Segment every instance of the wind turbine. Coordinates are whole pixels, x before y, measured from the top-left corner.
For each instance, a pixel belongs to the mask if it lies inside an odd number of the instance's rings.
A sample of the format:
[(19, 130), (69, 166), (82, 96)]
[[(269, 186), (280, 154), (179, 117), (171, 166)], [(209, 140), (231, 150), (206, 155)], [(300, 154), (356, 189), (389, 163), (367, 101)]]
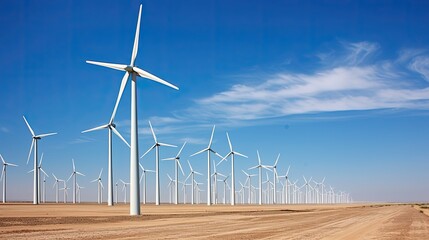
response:
[(43, 197), (42, 200), (44, 204), (46, 201), (46, 176), (50, 177), (48, 175), (44, 175), (43, 177), (42, 188), (42, 195)]
[(228, 132), (226, 134), (230, 150), (230, 151), (218, 164), (218, 165), (223, 161), (229, 156), (231, 156), (231, 195), (230, 193), (231, 201), (231, 205), (235, 205), (235, 175), (234, 160), (234, 156), (236, 155), (248, 158), (247, 156), (233, 150), (233, 148), (229, 137)]
[(103, 168), (102, 168), (99, 174), (98, 178), (97, 178), (90, 182), (97, 182), (98, 186), (98, 190), (97, 194), (98, 200), (98, 204), (102, 203), (102, 189), (104, 188), (102, 182), (101, 176), (102, 174)]
[(169, 179), (168, 187), (171, 189), (169, 189), (170, 195), (169, 193), (170, 197), (170, 205), (172, 202), (172, 196), (173, 188), (173, 184), (174, 184), (178, 185), (174, 182), (176, 181), (172, 179), (168, 173), (167, 175)]
[[(164, 160), (174, 160), (175, 162), (175, 179), (177, 183), (178, 181), (178, 169), (179, 167), (181, 171), (183, 176), (185, 175), (181, 165), (180, 162), (180, 155), (183, 149), (186, 144), (186, 140), (175, 157), (163, 159)], [(175, 198), (175, 204), (178, 204), (179, 193), (178, 190), (178, 184), (176, 184), (175, 189), (176, 193)]]
[(195, 179), (195, 174), (197, 174), (203, 176), (202, 174), (196, 171), (194, 171), (189, 161), (189, 160), (187, 161), (191, 171), (190, 172), (190, 173), (185, 180), (185, 184), (186, 182), (187, 181), (189, 177), (193, 177), (191, 178), (192, 182), (192, 191), (191, 189), (192, 193), (191, 204), (194, 204), (194, 190), (195, 188), (194, 183), (196, 182)]
[(137, 87), (136, 85), (137, 81), (136, 77), (139, 76), (165, 85), (178, 90), (177, 87), (135, 66), (135, 60), (137, 56), (138, 48), (141, 15), (142, 5), (140, 5), (136, 31), (130, 65), (122, 64), (116, 64), (99, 62), (87, 61), (87, 63), (93, 64), (114, 69), (116, 70), (125, 71), (125, 75), (122, 79), (120, 89), (114, 110), (116, 111), (126, 84), (127, 84), (130, 74), (132, 79), (131, 84), (131, 140), (130, 163), (130, 215), (140, 215), (139, 187), (138, 148), (138, 134), (137, 111)]
[(66, 181), (63, 181), (63, 183), (64, 187), (59, 190), (63, 190), (64, 192), (63, 191), (64, 197), (64, 203), (67, 203), (67, 198), (68, 194), (67, 190), (69, 189), (66, 185)]
[(229, 177), (228, 175), (227, 177), (223, 179), (224, 180), (219, 179), (216, 181), (222, 182), (224, 183), (224, 187), (223, 191), (224, 189), (223, 198), (223, 203), (225, 206), (226, 202), (226, 191), (227, 187), (229, 187), (227, 180)]
[(247, 177), (246, 182), (245, 180), (245, 185), (247, 181), (248, 183), (249, 194), (248, 199), (248, 204), (251, 204), (252, 195), (251, 192), (252, 194), (251, 188), (252, 184), (251, 186), (251, 177), (256, 176), (256, 174), (252, 174), (252, 175), (249, 174), (243, 170), (242, 171)]
[(213, 160), (214, 173), (212, 175), (214, 178), (214, 187), (213, 192), (215, 205), (216, 204), (218, 203), (218, 199), (217, 184), (217, 177), (218, 175), (222, 177), (226, 178), (226, 176), (218, 172), (217, 173), (215, 161)]
[[(41, 177), (41, 173), (45, 174), (44, 175), (49, 177), (47, 173), (43, 170), (42, 165), (44, 154), (43, 152), (41, 156), (40, 162), (37, 168), (38, 176), (38, 194), (39, 204), (42, 194), (42, 182), (40, 181)], [(31, 170), (26, 173), (28, 173), (34, 172), (34, 169)]]
[(56, 203), (58, 203), (59, 193), (59, 182), (64, 181), (64, 180), (59, 179), (55, 176), (56, 175), (52, 173), (53, 176), (55, 180), (53, 187), (53, 189), (56, 185)]
[(143, 204), (146, 204), (146, 175), (147, 172), (153, 172), (153, 173), (156, 171), (145, 169), (139, 162), (140, 167), (142, 171), (142, 173), (140, 178), (140, 182), (141, 182), (143, 178), (144, 183), (143, 184)]
[(153, 149), (155, 149), (156, 153), (156, 197), (156, 205), (159, 205), (160, 203), (160, 194), (159, 175), (159, 147), (161, 146), (176, 147), (178, 146), (158, 142), (158, 141), (154, 132), (150, 121), (149, 120), (149, 124), (155, 143), (139, 158), (142, 158)]
[(77, 192), (77, 175), (85, 176), (85, 175), (77, 171), (76, 170), (74, 159), (72, 159), (73, 172), (71, 174), (67, 181), (68, 182), (73, 176), (73, 204), (77, 203), (76, 202)]
[(271, 193), (271, 186), (274, 184), (270, 181), (267, 171), (266, 174), (266, 181), (265, 181), (261, 184), (266, 184), (267, 188), (266, 186), (266, 199), (265, 203), (267, 204), (271, 204), (272, 203), (271, 198), (272, 194)]
[(6, 203), (6, 171), (8, 166), (16, 167), (19, 166), (11, 163), (7, 163), (4, 159), (0, 153), (0, 159), (1, 157), (3, 167), (2, 170), (2, 174), (0, 180), (4, 181), (3, 182), (3, 203)]
[(28, 156), (27, 163), (28, 164), (33, 148), (34, 146), (34, 165), (33, 190), (33, 204), (39, 204), (40, 201), (39, 196), (39, 181), (38, 162), (38, 140), (39, 140), (45, 137), (57, 134), (58, 133), (52, 133), (42, 134), (36, 135), (28, 122), (25, 117), (24, 115), (23, 118), (26, 124), (32, 135), (32, 142)]
[(278, 182), (278, 180), (277, 165), (280, 157), (280, 153), (279, 153), (275, 162), (274, 165), (270, 166), (267, 166), (267, 167), (272, 169), (273, 171), (273, 186), (274, 190), (273, 197), (273, 204), (276, 204), (276, 190), (277, 192), (276, 182)]
[(191, 157), (199, 154), (205, 152), (207, 152), (207, 205), (211, 205), (211, 180), (210, 155), (211, 151), (213, 153), (222, 159), (223, 157), (212, 149), (211, 146), (215, 129), (215, 126), (213, 126), (213, 127), (209, 143), (207, 148), (204, 149), (191, 155)]
[(110, 119), (109, 123), (90, 129), (81, 132), (83, 133), (100, 130), (103, 129), (108, 129), (108, 206), (112, 206), (113, 204), (113, 178), (112, 159), (112, 132), (116, 134), (129, 148), (130, 146), (128, 143), (122, 136), (116, 128), (116, 125), (113, 123), (116, 112), (117, 109), (115, 108)]
[(124, 192), (124, 204), (128, 203), (127, 202), (127, 185), (130, 185), (130, 183), (128, 183), (124, 182), (121, 178), (120, 180), (123, 184), (122, 192), (123, 190)]
[(77, 189), (76, 193), (78, 196), (78, 203), (81, 203), (81, 189), (82, 189), (86, 188), (81, 186), (77, 183), (76, 182)]
[(267, 166), (261, 164), (261, 160), (260, 157), (259, 152), (257, 149), (258, 165), (255, 166), (248, 169), (249, 170), (258, 168), (259, 172), (259, 205), (262, 205), (262, 168), (264, 168), (270, 171), (272, 170), (267, 167)]
[(286, 174), (282, 176), (278, 176), (278, 178), (284, 177), (285, 178), (285, 182), (284, 186), (285, 190), (284, 196), (285, 200), (285, 203), (289, 203), (289, 190), (288, 185), (289, 181), (288, 179), (288, 175), (290, 168), (290, 164), (286, 172)]
[(305, 185), (305, 203), (308, 204), (308, 190), (309, 182), (311, 182), (312, 178), (312, 176), (308, 182), (307, 179), (303, 176), (305, 182), (304, 187)]

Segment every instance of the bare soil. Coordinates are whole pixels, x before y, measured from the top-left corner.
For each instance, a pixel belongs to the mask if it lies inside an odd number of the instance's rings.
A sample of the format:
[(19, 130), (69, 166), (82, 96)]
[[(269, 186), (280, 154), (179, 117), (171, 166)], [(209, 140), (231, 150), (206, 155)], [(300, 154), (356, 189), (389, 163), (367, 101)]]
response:
[(412, 205), (400, 205), (396, 204), (388, 205), (305, 205), (239, 206), (174, 205), (142, 205), (142, 216), (129, 216), (129, 206), (121, 204), (111, 207), (93, 204), (42, 204), (37, 206), (30, 204), (0, 204), (0, 239), (402, 239), (429, 239), (429, 217)]

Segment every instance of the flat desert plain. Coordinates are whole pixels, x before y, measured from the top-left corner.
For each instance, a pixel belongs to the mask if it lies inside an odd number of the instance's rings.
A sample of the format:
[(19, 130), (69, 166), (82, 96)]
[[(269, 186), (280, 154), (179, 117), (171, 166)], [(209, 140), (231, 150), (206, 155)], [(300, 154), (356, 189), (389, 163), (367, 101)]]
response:
[(419, 206), (394, 204), (388, 205), (364, 205), (360, 204), (340, 205), (277, 205), (265, 206), (241, 205), (236, 206), (176, 205), (142, 205), (142, 216), (128, 216), (129, 205), (120, 204), (110, 207), (104, 205), (88, 204), (43, 204), (39, 205), (11, 203), (9, 204), (0, 204), (0, 239), (429, 239), (429, 218)]

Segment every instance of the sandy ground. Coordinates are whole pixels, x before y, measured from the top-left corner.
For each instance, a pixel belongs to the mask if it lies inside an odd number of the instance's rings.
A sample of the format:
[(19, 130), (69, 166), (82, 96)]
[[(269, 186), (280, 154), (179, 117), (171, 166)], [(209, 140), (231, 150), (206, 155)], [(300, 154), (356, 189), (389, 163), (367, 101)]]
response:
[(128, 206), (122, 204), (113, 207), (101, 206), (94, 204), (68, 205), (58, 204), (46, 204), (35, 206), (28, 204), (0, 204), (0, 239), (429, 239), (429, 216), (422, 213), (418, 207), (410, 205), (351, 205), (329, 206), (302, 205), (290, 206), (238, 206), (172, 205), (142, 205), (142, 216), (132, 217), (128, 215)]

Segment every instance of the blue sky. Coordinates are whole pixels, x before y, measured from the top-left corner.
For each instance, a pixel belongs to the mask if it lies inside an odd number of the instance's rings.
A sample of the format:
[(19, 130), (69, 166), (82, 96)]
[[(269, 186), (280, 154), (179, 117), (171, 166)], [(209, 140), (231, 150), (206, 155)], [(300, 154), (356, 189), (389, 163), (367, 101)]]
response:
[[(428, 4), (422, 1), (334, 1), (319, 3), (312, 1), (102, 1), (1, 1), (0, 6), (0, 50), (1, 77), (0, 152), (6, 160), (21, 165), (8, 171), (9, 198), (13, 200), (32, 200), (32, 187), (31, 164), (25, 165), (32, 138), (22, 118), (24, 114), (37, 133), (56, 131), (60, 134), (41, 140), (39, 150), (45, 154), (44, 170), (66, 179), (71, 173), (71, 158), (75, 159), (78, 170), (87, 175), (78, 180), (85, 189), (81, 197), (86, 200), (96, 200), (96, 185), (88, 182), (96, 178), (101, 168), (107, 169), (107, 131), (83, 134), (79, 132), (109, 122), (123, 73), (87, 64), (85, 60), (127, 63), (131, 55), (139, 4), (143, 4), (139, 52), (136, 62), (138, 66), (180, 87), (180, 92), (141, 78), (138, 83), (139, 148), (141, 154), (153, 144), (146, 121), (151, 120), (159, 139), (164, 142), (179, 145), (188, 140), (182, 156), (183, 161), (189, 159), (197, 171), (206, 172), (206, 160), (204, 156), (187, 157), (207, 145), (212, 125), (217, 124), (213, 148), (224, 156), (229, 150), (224, 132), (228, 131), (236, 149), (251, 158), (237, 160), (237, 169), (246, 169), (256, 164), (256, 149), (260, 151), (263, 163), (271, 165), (280, 152), (279, 170), (282, 175), (291, 164), (290, 177), (302, 181), (302, 175), (319, 179), (326, 177), (326, 183), (340, 190), (350, 192), (355, 200), (382, 201), (427, 201), (429, 194), (427, 183), (429, 128), (429, 37), (426, 26), (429, 21)], [(129, 166), (129, 151), (118, 138), (114, 138), (114, 153), (115, 181), (121, 178), (128, 182)], [(118, 130), (129, 140), (130, 90), (127, 86), (116, 117)], [(162, 201), (168, 201), (167, 174), (173, 174), (173, 162), (161, 162)], [(154, 169), (154, 153), (141, 162), (146, 168)], [(161, 158), (172, 157), (179, 149), (161, 149)], [(153, 200), (154, 176), (148, 178), (149, 200)], [(220, 172), (229, 173), (229, 162), (219, 166)], [(48, 198), (53, 199), (53, 190), (48, 190)], [(182, 162), (186, 173), (190, 171), (186, 163)], [(244, 176), (237, 172), (239, 180), (244, 181)], [(51, 176), (48, 181), (50, 188), (54, 182)]]

